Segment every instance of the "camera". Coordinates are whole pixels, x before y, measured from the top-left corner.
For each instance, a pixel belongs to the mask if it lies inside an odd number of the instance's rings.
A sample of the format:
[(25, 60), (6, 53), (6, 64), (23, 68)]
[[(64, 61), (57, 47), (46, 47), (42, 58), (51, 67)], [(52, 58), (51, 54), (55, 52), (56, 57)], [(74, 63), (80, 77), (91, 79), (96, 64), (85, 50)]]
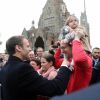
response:
[(58, 45), (52, 45), (52, 48), (58, 48)]
[(54, 44), (53, 43), (52, 48), (58, 48), (60, 45), (60, 43), (56, 43), (58, 44)]

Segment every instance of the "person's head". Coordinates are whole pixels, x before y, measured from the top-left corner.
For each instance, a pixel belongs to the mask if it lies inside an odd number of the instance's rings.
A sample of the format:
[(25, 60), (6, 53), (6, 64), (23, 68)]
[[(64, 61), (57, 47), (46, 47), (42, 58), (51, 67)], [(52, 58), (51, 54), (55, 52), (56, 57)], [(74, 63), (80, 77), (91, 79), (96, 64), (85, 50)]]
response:
[(39, 70), (37, 69), (41, 68), (41, 61), (39, 59), (35, 58), (31, 60), (30, 63), (32, 67), (36, 70)]
[(93, 58), (96, 59), (100, 58), (100, 48), (96, 47), (94, 49), (93, 47), (92, 54)]
[(42, 57), (43, 53), (44, 53), (44, 49), (41, 47), (39, 47), (36, 49), (36, 53), (38, 57)]
[(54, 66), (55, 60), (54, 56), (52, 54), (48, 53), (44, 53), (41, 59), (41, 66), (44, 71), (46, 71), (52, 66)]
[(29, 57), (29, 59), (30, 61), (35, 58), (35, 55), (33, 51), (30, 51), (28, 55)]
[(8, 54), (11, 55), (16, 56), (23, 60), (27, 60), (29, 58), (28, 55), (28, 54), (31, 50), (29, 43), (29, 42), (24, 36), (20, 35), (18, 36), (13, 36), (7, 40), (6, 45), (6, 49)]
[(77, 27), (79, 24), (78, 18), (74, 15), (70, 15), (67, 19), (66, 21), (66, 25), (72, 28), (73, 29), (77, 28)]
[(69, 43), (64, 43), (63, 39), (60, 44), (61, 52), (68, 56), (68, 58), (71, 58), (72, 56), (72, 45)]

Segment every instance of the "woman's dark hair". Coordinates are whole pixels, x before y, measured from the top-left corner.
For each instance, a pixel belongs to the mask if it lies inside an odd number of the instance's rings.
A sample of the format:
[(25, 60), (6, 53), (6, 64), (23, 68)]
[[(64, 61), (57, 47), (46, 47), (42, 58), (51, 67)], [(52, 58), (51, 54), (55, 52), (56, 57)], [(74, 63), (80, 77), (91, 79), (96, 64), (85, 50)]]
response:
[(51, 62), (52, 61), (54, 66), (55, 63), (55, 59), (53, 55), (49, 53), (44, 53), (42, 57), (43, 58), (44, 58), (48, 61), (46, 62)]
[(41, 67), (41, 63), (40, 59), (36, 58), (35, 58), (30, 61), (32, 61), (37, 62), (35, 63)]
[(14, 36), (10, 38), (9, 38), (6, 43), (6, 48), (7, 52), (9, 55), (13, 55), (15, 53), (15, 49), (16, 45), (18, 45), (23, 46), (23, 42), (24, 36)]
[(0, 58), (0, 63), (3, 62), (3, 58)]

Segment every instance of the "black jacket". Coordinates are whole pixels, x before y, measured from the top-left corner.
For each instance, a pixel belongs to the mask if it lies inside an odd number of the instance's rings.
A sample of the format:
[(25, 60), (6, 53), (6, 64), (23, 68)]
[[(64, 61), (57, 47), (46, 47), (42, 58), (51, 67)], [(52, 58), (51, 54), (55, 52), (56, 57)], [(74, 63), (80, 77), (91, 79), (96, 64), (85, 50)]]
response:
[(92, 72), (92, 76), (91, 80), (90, 85), (100, 82), (100, 62), (98, 62), (96, 66), (93, 68)]
[[(95, 63), (94, 59), (92, 63), (93, 68), (96, 66)], [(100, 61), (100, 57), (97, 63), (97, 65)]]
[(66, 67), (62, 66), (58, 73), (57, 77), (56, 78), (52, 80), (48, 80), (45, 78), (44, 78), (35, 71), (28, 63), (24, 62), (18, 58), (13, 56), (9, 57), (8, 61), (1, 71), (0, 74), (0, 81), (2, 85), (2, 99), (5, 100), (36, 100), (36, 95), (41, 95), (52, 96), (59, 95), (63, 94), (67, 86), (69, 79), (71, 71)]

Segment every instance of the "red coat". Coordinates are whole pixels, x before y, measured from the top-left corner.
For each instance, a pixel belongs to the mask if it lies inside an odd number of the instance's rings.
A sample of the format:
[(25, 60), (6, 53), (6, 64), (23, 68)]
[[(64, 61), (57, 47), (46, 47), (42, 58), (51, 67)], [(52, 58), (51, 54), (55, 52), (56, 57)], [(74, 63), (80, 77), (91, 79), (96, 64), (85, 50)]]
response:
[(60, 57), (61, 53), (61, 49), (59, 47), (56, 51), (55, 56), (54, 54), (55, 61), (55, 65), (54, 65), (56, 69), (60, 68), (61, 64), (62, 64), (63, 58)]
[[(88, 86), (91, 79), (92, 71), (92, 58), (87, 54), (86, 53), (84, 50), (84, 49), (80, 41), (74, 40), (72, 43), (72, 52), (74, 63), (74, 69), (72, 73), (67, 87), (66, 92), (66, 93), (70, 93), (75, 91), (78, 90), (79, 90)], [(55, 55), (56, 61), (57, 59), (56, 63), (57, 67), (59, 64), (59, 67), (62, 62), (62, 59), (59, 59), (58, 61), (58, 58), (56, 58), (57, 57), (59, 56), (56, 56)]]

